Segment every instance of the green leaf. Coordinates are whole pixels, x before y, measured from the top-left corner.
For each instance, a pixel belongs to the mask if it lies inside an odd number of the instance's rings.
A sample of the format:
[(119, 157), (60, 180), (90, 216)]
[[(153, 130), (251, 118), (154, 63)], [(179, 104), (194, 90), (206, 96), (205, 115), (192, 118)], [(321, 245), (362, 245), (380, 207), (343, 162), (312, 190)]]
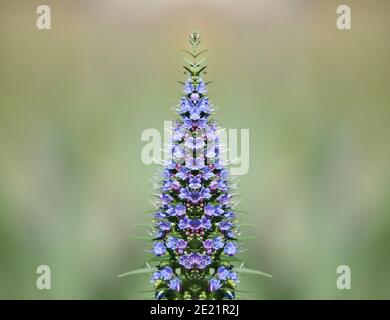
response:
[(153, 270), (152, 268), (141, 268), (143, 269), (138, 269), (134, 270), (118, 275), (118, 277), (123, 277), (132, 275), (141, 274), (148, 274), (154, 271)]
[(272, 277), (273, 276), (268, 274), (257, 270), (245, 268), (235, 268), (234, 271), (235, 271), (242, 274), (251, 274), (264, 276), (268, 277)]
[(221, 256), (220, 259), (221, 261), (234, 262), (242, 263), (243, 262), (240, 258), (232, 256), (233, 257), (227, 256)]
[(170, 256), (168, 255), (164, 256), (150, 258), (148, 261), (147, 259), (148, 264), (150, 262), (158, 262), (170, 260)]

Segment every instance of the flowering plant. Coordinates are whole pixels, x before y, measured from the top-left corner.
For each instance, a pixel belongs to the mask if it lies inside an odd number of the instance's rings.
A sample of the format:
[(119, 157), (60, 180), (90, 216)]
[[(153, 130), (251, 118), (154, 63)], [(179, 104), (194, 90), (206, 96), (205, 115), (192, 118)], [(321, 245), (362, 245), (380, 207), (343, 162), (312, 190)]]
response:
[[(155, 262), (151, 278), (156, 299), (233, 299), (236, 295), (236, 287), (239, 282), (238, 273), (251, 273), (264, 274), (258, 271), (243, 268), (240, 260), (236, 256), (240, 249), (237, 211), (233, 209), (233, 196), (232, 191), (235, 187), (231, 180), (226, 166), (220, 156), (220, 145), (217, 124), (211, 117), (213, 107), (207, 95), (207, 83), (201, 77), (207, 67), (204, 63), (206, 59), (198, 59), (205, 51), (198, 51), (201, 36), (194, 32), (190, 36), (191, 51), (185, 51), (192, 60), (187, 59), (184, 68), (188, 77), (183, 84), (183, 95), (176, 110), (179, 117), (173, 126), (171, 142), (169, 149), (170, 156), (162, 171), (162, 182), (157, 188), (158, 199), (156, 206), (158, 210), (154, 212), (151, 251), (155, 256), (148, 263)], [(123, 275), (150, 272), (152, 267), (129, 272)], [(240, 268), (234, 265), (240, 262)]]

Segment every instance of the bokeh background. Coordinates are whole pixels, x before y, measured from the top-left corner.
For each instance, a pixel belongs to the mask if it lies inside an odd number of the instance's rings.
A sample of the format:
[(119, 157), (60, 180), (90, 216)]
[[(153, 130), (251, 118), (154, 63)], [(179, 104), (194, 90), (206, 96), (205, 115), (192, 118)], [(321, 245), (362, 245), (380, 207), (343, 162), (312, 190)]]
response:
[[(248, 266), (272, 274), (272, 279), (253, 276), (242, 277), (240, 288), (250, 291), (243, 298), (264, 299), (390, 299), (390, 178), (389, 9), (390, 1), (230, 0), (158, 0), (8, 1), (0, 0), (0, 299), (146, 299), (150, 286), (146, 275), (117, 279), (118, 274), (141, 267), (148, 255), (146, 244), (129, 236), (145, 234), (145, 230), (132, 226), (148, 222), (149, 217), (141, 212), (150, 209), (151, 179), (157, 167), (143, 165), (140, 156), (144, 143), (139, 139), (143, 130), (149, 128), (163, 129), (163, 121), (175, 118), (172, 109), (182, 92), (176, 80), (183, 80), (180, 49), (187, 47), (187, 35), (195, 29), (202, 33), (204, 47), (209, 49), (210, 96), (219, 110), (216, 116), (224, 128), (250, 128), (250, 172), (240, 178), (241, 209), (249, 212), (242, 221), (259, 225), (247, 233), (260, 235), (258, 239), (245, 243), (248, 251), (242, 254)], [(43, 32), (36, 28), (36, 7), (42, 4), (50, 5), (52, 13), (52, 30)], [(340, 4), (350, 5), (352, 10), (352, 30), (341, 31), (336, 28), (336, 7)], [(35, 285), (37, 265), (50, 265), (52, 273), (52, 290), (38, 290)], [(352, 290), (338, 290), (336, 268), (344, 263), (352, 269)]]

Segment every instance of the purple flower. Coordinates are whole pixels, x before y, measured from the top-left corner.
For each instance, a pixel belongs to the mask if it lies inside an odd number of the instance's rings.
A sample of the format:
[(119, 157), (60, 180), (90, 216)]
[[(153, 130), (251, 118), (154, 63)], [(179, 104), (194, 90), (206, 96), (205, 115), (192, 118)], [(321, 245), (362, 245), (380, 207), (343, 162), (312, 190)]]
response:
[(166, 267), (160, 270), (161, 278), (164, 280), (169, 280), (173, 275), (173, 270), (170, 266), (166, 266)]
[(181, 229), (181, 230), (189, 227), (189, 220), (188, 216), (185, 215), (179, 222), (178, 225), (179, 229)]
[(236, 217), (236, 214), (233, 212), (229, 211), (223, 214), (224, 218), (231, 219)]
[(189, 224), (191, 229), (196, 230), (198, 230), (199, 229), (201, 225), (201, 221), (198, 219), (194, 219), (190, 220)]
[(198, 93), (192, 93), (190, 96), (190, 98), (193, 103), (197, 103), (197, 101), (198, 101), (200, 97)]
[(221, 205), (217, 205), (219, 206), (215, 206), (215, 210), (214, 214), (215, 216), (219, 216), (224, 213), (224, 210), (223, 210)]
[(220, 196), (217, 199), (217, 201), (223, 204), (227, 203), (229, 200), (230, 202), (231, 196), (227, 194), (224, 194)]
[(173, 147), (172, 152), (172, 156), (175, 158), (183, 158), (185, 155), (185, 151), (181, 146), (177, 145)]
[(191, 261), (188, 255), (184, 255), (179, 258), (179, 264), (180, 264), (187, 269), (191, 269), (192, 267)]
[(189, 198), (190, 192), (187, 188), (181, 188), (180, 191), (179, 198), (181, 199), (185, 199)]
[(168, 236), (168, 238), (166, 242), (166, 247), (170, 249), (175, 250), (177, 247), (177, 243), (178, 241), (176, 237)]
[(165, 204), (169, 203), (173, 201), (173, 198), (169, 195), (164, 193), (160, 195), (160, 198), (163, 204)]
[(159, 211), (155, 213), (155, 218), (158, 219), (162, 219), (166, 217), (167, 215), (166, 213)]
[(205, 239), (207, 240), (203, 241), (203, 246), (207, 251), (211, 251), (213, 248), (213, 240), (211, 239)]
[(179, 264), (183, 265), (186, 269), (190, 269), (194, 268), (203, 269), (212, 262), (211, 258), (209, 256), (200, 254), (198, 253), (192, 253), (188, 255), (184, 255), (179, 258)]
[(218, 250), (219, 249), (223, 248), (224, 246), (224, 242), (221, 236), (219, 236), (213, 239), (213, 245), (214, 249)]
[(187, 98), (183, 97), (181, 100), (180, 109), (179, 108), (179, 113), (185, 113), (189, 111), (191, 107), (191, 103), (190, 102)]
[(218, 278), (222, 280), (227, 280), (228, 276), (229, 276), (230, 272), (226, 267), (222, 266), (218, 268), (217, 273)]
[(150, 282), (153, 282), (160, 279), (161, 277), (161, 272), (159, 271), (157, 271), (153, 273), (151, 278)]
[(183, 205), (177, 205), (175, 209), (175, 215), (179, 217), (180, 217), (186, 214), (186, 207)]
[(207, 124), (207, 119), (201, 118), (197, 120), (189, 119), (191, 118), (184, 118), (183, 121), (183, 127), (185, 127), (187, 129), (197, 129), (195, 128), (205, 129)]
[(192, 93), (194, 90), (193, 82), (192, 79), (188, 79), (185, 84), (184, 87), (184, 92), (188, 94)]
[(219, 223), (219, 229), (222, 231), (227, 231), (233, 227), (231, 226), (233, 226), (231, 222), (227, 221), (223, 221)]
[[(216, 142), (217, 138), (218, 138), (216, 129), (210, 127), (205, 130), (205, 134), (207, 138), (207, 140), (209, 143), (212, 142)], [(217, 143), (214, 144), (217, 145)]]
[(154, 245), (152, 252), (153, 250), (153, 252), (156, 256), (160, 256), (166, 253), (166, 249), (165, 245), (161, 242), (156, 242)]
[(186, 168), (182, 166), (182, 168), (181, 166), (176, 174), (176, 177), (182, 180), (185, 180), (188, 176), (188, 172), (190, 171)]
[(202, 138), (198, 137), (196, 138), (190, 137), (186, 140), (185, 145), (186, 147), (191, 149), (195, 149), (197, 150), (202, 148), (206, 145), (205, 144)]
[(175, 141), (181, 141), (183, 138), (187, 130), (184, 128), (180, 127), (173, 129), (172, 140)]
[(189, 197), (188, 197), (191, 202), (195, 204), (196, 203), (198, 203), (201, 199), (202, 201), (202, 193), (200, 192), (194, 191), (196, 192), (189, 192)]
[(236, 254), (237, 253), (237, 249), (236, 245), (232, 242), (227, 242), (224, 249), (224, 253), (230, 256), (232, 256)]
[(184, 239), (180, 239), (177, 241), (177, 245), (176, 245), (179, 252), (183, 252), (186, 248), (188, 243)]
[(199, 120), (201, 117), (200, 113), (201, 111), (199, 107), (194, 107), (192, 108), (191, 108), (190, 112), (190, 116), (189, 116), (191, 120)]
[(181, 282), (179, 278), (173, 278), (175, 279), (171, 279), (168, 285), (171, 289), (177, 292), (179, 292), (181, 288)]
[(168, 205), (166, 210), (166, 214), (169, 216), (172, 216), (173, 215), (175, 211), (174, 206), (170, 205)]
[(202, 188), (201, 193), (202, 198), (205, 199), (209, 199), (211, 198), (210, 189), (208, 188)]
[(213, 205), (209, 204), (207, 204), (204, 208), (204, 213), (205, 215), (210, 217), (214, 215), (215, 209)]
[(199, 189), (203, 186), (201, 184), (201, 179), (197, 176), (195, 176), (189, 180), (189, 187), (192, 189)]
[(205, 159), (201, 157), (195, 158), (191, 158), (191, 157), (186, 159), (186, 164), (185, 164), (188, 169), (193, 170), (199, 170), (205, 167), (204, 160)]
[(207, 92), (205, 84), (203, 80), (201, 79), (199, 79), (197, 84), (196, 87), (196, 91), (201, 94), (205, 94)]
[(201, 219), (201, 227), (205, 229), (210, 229), (212, 226), (211, 220), (206, 217), (207, 216), (203, 216)]
[(214, 177), (214, 173), (212, 171), (209, 167), (205, 167), (203, 170), (203, 172), (201, 174), (202, 179), (207, 180), (205, 181), (209, 180)]
[(201, 255), (200, 260), (199, 258), (199, 263), (198, 265), (199, 269), (203, 269), (207, 267), (212, 262), (211, 258), (207, 255)]
[(161, 229), (163, 231), (170, 231), (171, 227), (171, 223), (167, 221), (161, 221), (163, 222), (159, 222), (157, 225), (157, 227)]
[(210, 279), (209, 284), (209, 288), (210, 292), (213, 292), (221, 288), (222, 284), (221, 286), (221, 283), (219, 279), (212, 278), (214, 279)]
[(209, 102), (207, 97), (205, 97), (203, 98), (199, 101), (199, 110), (200, 108), (201, 112), (203, 112), (207, 114), (211, 113), (210, 112), (210, 107)]
[(236, 272), (231, 271), (229, 274), (228, 278), (229, 276), (229, 280), (230, 279), (236, 282), (239, 282), (239, 280)]

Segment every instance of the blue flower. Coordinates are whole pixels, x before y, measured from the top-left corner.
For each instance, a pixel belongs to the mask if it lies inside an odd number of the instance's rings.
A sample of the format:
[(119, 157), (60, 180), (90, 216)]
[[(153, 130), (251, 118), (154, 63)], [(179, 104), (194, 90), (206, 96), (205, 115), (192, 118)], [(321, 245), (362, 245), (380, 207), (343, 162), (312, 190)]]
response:
[(170, 231), (171, 227), (171, 223), (167, 221), (161, 221), (163, 222), (159, 222), (157, 226), (159, 228), (163, 231)]
[(183, 239), (180, 239), (177, 241), (177, 245), (176, 245), (179, 252), (183, 252), (183, 251), (187, 246), (188, 242)]
[(186, 133), (187, 130), (186, 129), (182, 127), (178, 127), (173, 130), (172, 139), (174, 141), (181, 141)]
[(229, 211), (224, 214), (224, 218), (231, 219), (236, 217), (236, 214), (233, 212)]
[(173, 201), (173, 198), (169, 195), (164, 193), (162, 194), (161, 194), (160, 198), (163, 204), (169, 203)]
[(181, 288), (181, 282), (179, 278), (173, 278), (175, 279), (171, 279), (168, 285), (171, 289), (177, 292), (180, 292)]
[(206, 86), (203, 80), (201, 79), (199, 79), (197, 84), (196, 87), (196, 91), (201, 94), (203, 94), (207, 93)]
[(205, 215), (210, 217), (214, 215), (215, 209), (213, 205), (209, 204), (207, 204), (204, 208), (204, 213)]
[(181, 230), (189, 227), (189, 220), (188, 216), (185, 215), (179, 222), (178, 225), (179, 229), (181, 229)]
[(219, 228), (222, 231), (227, 231), (232, 228), (233, 224), (231, 222), (227, 221), (222, 221), (221, 223), (220, 221)]
[(190, 116), (189, 116), (191, 120), (199, 120), (201, 117), (200, 112), (201, 114), (201, 111), (199, 107), (195, 107), (191, 108), (190, 112)]
[(168, 236), (166, 243), (166, 247), (170, 249), (175, 250), (177, 246), (177, 241), (178, 241), (176, 237), (170, 236)]
[(211, 220), (206, 217), (207, 216), (203, 216), (201, 219), (201, 227), (205, 229), (210, 229), (212, 226)]
[(159, 211), (155, 213), (155, 218), (157, 219), (161, 219), (166, 217), (167, 215), (166, 213)]
[(197, 150), (202, 148), (206, 145), (205, 144), (202, 138), (198, 137), (196, 138), (190, 137), (186, 140), (185, 145), (186, 147), (191, 149), (195, 149)]
[(217, 201), (223, 204), (225, 204), (230, 201), (231, 197), (230, 195), (224, 194), (220, 196), (217, 199)]
[(205, 167), (204, 160), (205, 159), (201, 157), (195, 158), (191, 158), (191, 157), (186, 159), (186, 163), (185, 164), (188, 169), (193, 170), (199, 170)]
[(182, 166), (183, 167), (180, 167), (178, 172), (177, 172), (175, 176), (180, 179), (183, 180), (187, 179), (189, 172), (190, 171), (186, 168)]
[(189, 197), (190, 191), (186, 188), (181, 188), (180, 191), (179, 198), (182, 199), (187, 199)]
[(191, 261), (188, 255), (184, 255), (180, 257), (178, 261), (180, 262), (178, 263), (187, 269), (191, 269), (192, 267)]
[(153, 273), (151, 278), (150, 282), (155, 282), (157, 280), (161, 279), (161, 272), (159, 271), (157, 271)]
[(237, 249), (236, 245), (232, 242), (227, 242), (224, 249), (224, 253), (230, 256), (232, 256), (236, 254), (237, 253)]
[(210, 292), (213, 292), (221, 288), (222, 285), (219, 279), (218, 279), (212, 278), (214, 279), (210, 279), (209, 284), (209, 288)]
[(184, 92), (188, 94), (192, 93), (194, 91), (194, 87), (192, 79), (188, 79), (185, 84), (184, 87)]
[(198, 203), (201, 199), (202, 201), (202, 193), (200, 192), (194, 191), (196, 192), (189, 192), (189, 197), (188, 197), (191, 202), (195, 204), (196, 203)]
[(166, 267), (160, 270), (161, 278), (164, 280), (169, 280), (173, 275), (173, 270), (170, 266), (166, 266)]
[(229, 274), (228, 278), (229, 276), (229, 280), (230, 279), (236, 282), (239, 282), (239, 280), (236, 272), (231, 271)]
[(191, 102), (185, 97), (184, 96), (181, 100), (180, 109), (179, 108), (179, 113), (185, 113), (189, 111), (191, 107)]
[(221, 236), (219, 236), (213, 239), (213, 247), (217, 250), (223, 248), (224, 246), (225, 245), (223, 240)]
[(189, 187), (192, 189), (200, 189), (202, 187), (201, 180), (198, 176), (196, 176), (192, 177), (189, 181)]
[(156, 256), (160, 256), (166, 253), (166, 249), (165, 245), (161, 242), (156, 242), (154, 245), (152, 252), (153, 250), (153, 252)]
[(218, 278), (222, 280), (227, 280), (228, 277), (230, 273), (230, 269), (229, 271), (226, 267), (222, 266), (218, 268), (217, 273)]
[(173, 147), (172, 152), (172, 156), (175, 158), (183, 158), (185, 155), (185, 151), (181, 146), (177, 145)]
[(212, 263), (212, 258), (211, 260), (210, 256), (206, 255), (202, 255), (200, 259), (199, 260), (198, 268), (200, 269), (204, 269), (205, 268), (210, 264)]
[(175, 215), (179, 217), (180, 217), (186, 214), (186, 207), (183, 205), (177, 205), (175, 208)]
[(208, 180), (214, 177), (214, 173), (212, 171), (209, 167), (205, 167), (202, 173), (201, 174), (202, 179), (207, 180)]
[(199, 108), (201, 112), (208, 114), (210, 113), (210, 105), (207, 97), (202, 98), (199, 102)]
[(198, 219), (193, 219), (191, 220), (190, 220), (189, 224), (191, 229), (196, 230), (200, 228), (201, 224), (200, 220)]
[(203, 246), (206, 250), (210, 250), (213, 249), (213, 240), (211, 239), (205, 239), (207, 240), (203, 241)]

